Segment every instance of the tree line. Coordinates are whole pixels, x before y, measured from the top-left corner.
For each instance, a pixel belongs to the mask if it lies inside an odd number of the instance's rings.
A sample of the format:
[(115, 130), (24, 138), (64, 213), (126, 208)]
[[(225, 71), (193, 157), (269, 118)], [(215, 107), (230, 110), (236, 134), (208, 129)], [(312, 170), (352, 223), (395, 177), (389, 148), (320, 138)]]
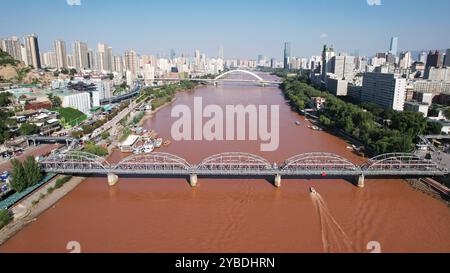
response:
[(43, 176), (38, 164), (32, 156), (28, 156), (26, 160), (22, 162), (16, 159), (10, 160), (13, 167), (12, 172), (12, 178), (11, 185), (14, 190), (19, 193), (30, 187), (35, 185), (42, 180)]
[(414, 143), (420, 134), (437, 133), (441, 129), (437, 123), (428, 121), (421, 113), (409, 112), (400, 112), (392, 110), (386, 110), (378, 106), (371, 104), (365, 104), (357, 105), (343, 101), (328, 92), (319, 90), (311, 86), (308, 77), (304, 74), (300, 74), (295, 77), (285, 78), (282, 88), (286, 97), (290, 102), (295, 111), (299, 111), (313, 107), (311, 97), (322, 97), (326, 99), (325, 107), (319, 111), (318, 115), (323, 126), (329, 129), (334, 129), (341, 130), (359, 140), (363, 143), (367, 151), (371, 151), (375, 154), (381, 154), (395, 152), (411, 152), (414, 148)]

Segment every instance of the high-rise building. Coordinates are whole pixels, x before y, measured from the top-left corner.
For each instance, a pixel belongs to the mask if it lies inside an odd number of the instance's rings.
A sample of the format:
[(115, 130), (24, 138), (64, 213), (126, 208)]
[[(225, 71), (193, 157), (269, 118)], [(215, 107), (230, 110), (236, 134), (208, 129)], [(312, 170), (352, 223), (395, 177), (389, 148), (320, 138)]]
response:
[(176, 55), (176, 53), (174, 49), (170, 49), (170, 59), (173, 60), (175, 59)]
[(450, 67), (450, 49), (447, 49), (446, 52), (444, 64), (445, 67)]
[(22, 59), (21, 61), (27, 65), (28, 61), (27, 54), (26, 46), (23, 44), (22, 43), (20, 47), (21, 49), (21, 53)]
[(113, 61), (112, 48), (105, 44), (99, 43), (97, 47), (97, 69), (101, 71), (111, 72), (112, 71)]
[(333, 56), (330, 60), (329, 63), (329, 72), (335, 74), (338, 79), (341, 79), (350, 80), (354, 78), (355, 64), (355, 60), (354, 56), (348, 56), (341, 55), (337, 56)]
[(154, 81), (155, 77), (155, 67), (149, 64), (145, 64), (144, 67), (144, 80), (148, 83)]
[(391, 109), (400, 111), (404, 111), (404, 105), (406, 97), (406, 79), (400, 77), (393, 74), (381, 73), (377, 73), (371, 72), (369, 73), (365, 73), (363, 77), (363, 83), (361, 97), (361, 102), (371, 102), (376, 104), (386, 109)]
[(224, 50), (223, 46), (220, 46), (219, 51), (219, 53), (218, 58), (223, 60), (224, 58)]
[(399, 67), (403, 69), (407, 69), (411, 67), (412, 63), (412, 57), (411, 52), (407, 51), (408, 52), (403, 52), (400, 54)]
[(397, 55), (398, 49), (398, 37), (392, 37), (391, 40), (390, 46), (389, 53), (393, 54), (395, 56)]
[(51, 51), (49, 52), (47, 52), (43, 53), (41, 57), (42, 63), (41, 65), (44, 67), (54, 68), (57, 67), (57, 57), (55, 52)]
[(328, 48), (327, 45), (324, 45), (322, 55), (322, 79), (325, 83), (326, 81), (327, 73), (330, 72), (329, 64), (328, 63), (331, 58), (335, 56), (334, 51), (332, 47)]
[(68, 68), (74, 68), (74, 59), (73, 55), (68, 54), (67, 57), (67, 62)]
[(94, 70), (96, 66), (95, 59), (95, 55), (93, 50), (92, 49), (88, 49), (87, 56), (88, 54), (88, 68), (92, 70), (93, 68)]
[(284, 47), (284, 60), (283, 67), (284, 69), (288, 69), (291, 67), (289, 66), (291, 55), (291, 46), (290, 42), (285, 42)]
[(438, 68), (442, 67), (443, 63), (443, 56), (441, 52), (437, 50), (433, 53), (434, 52), (430, 51), (427, 57), (426, 65), (426, 69), (428, 69), (432, 67)]
[(26, 65), (31, 65), (35, 68), (37, 69), (41, 69), (42, 68), (41, 64), (40, 55), (39, 49), (38, 38), (35, 34), (31, 34), (33, 35), (28, 35), (24, 37), (26, 51), (27, 61)]
[(76, 41), (74, 44), (74, 55), (73, 53), (74, 59), (74, 64), (76, 69), (78, 70), (85, 69), (89, 69), (88, 47), (87, 44), (82, 42)]
[(277, 62), (275, 58), (271, 58), (270, 63), (271, 68), (277, 68)]
[(418, 59), (418, 61), (423, 63), (424, 64), (426, 63), (427, 59), (427, 53), (424, 51), (423, 51), (419, 54)]
[(198, 50), (195, 50), (195, 65), (198, 66), (200, 65), (201, 59), (200, 50), (196, 49)]
[(67, 56), (66, 45), (64, 41), (60, 40), (56, 40), (54, 43), (54, 48), (56, 56), (56, 59), (57, 63), (56, 68), (60, 69), (69, 67), (68, 66), (67, 63)]
[(116, 72), (123, 76), (124, 73), (124, 67), (123, 60), (122, 56), (117, 55), (115, 56), (114, 57), (114, 72)]
[(125, 68), (128, 72), (129, 71), (135, 76), (137, 75), (138, 65), (137, 55), (135, 51), (134, 50), (130, 50), (125, 52)]
[(427, 61), (426, 61), (424, 77), (426, 79), (428, 78), (430, 69), (434, 67), (435, 68), (442, 68), (444, 59), (442, 53), (437, 50), (433, 53), (434, 52), (430, 51), (427, 57)]
[(10, 55), (15, 59), (21, 61), (22, 61), (22, 56), (21, 45), (20, 41), (18, 37), (13, 36), (12, 38), (1, 40), (0, 47), (4, 51), (8, 53)]

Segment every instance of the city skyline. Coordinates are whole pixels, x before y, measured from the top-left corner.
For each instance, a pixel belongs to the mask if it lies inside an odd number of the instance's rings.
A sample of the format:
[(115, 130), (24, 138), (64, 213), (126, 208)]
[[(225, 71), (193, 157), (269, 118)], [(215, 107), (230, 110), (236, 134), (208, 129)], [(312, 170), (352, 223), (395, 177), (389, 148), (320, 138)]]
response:
[[(21, 37), (34, 33), (38, 34), (41, 52), (52, 51), (54, 40), (64, 40), (70, 53), (74, 41), (80, 41), (88, 44), (89, 48), (95, 49), (98, 43), (104, 43), (112, 46), (114, 55), (132, 49), (141, 54), (169, 56), (172, 49), (178, 54), (184, 53), (192, 56), (196, 48), (212, 57), (219, 55), (219, 49), (223, 48), (225, 58), (256, 58), (257, 54), (283, 59), (283, 42), (291, 42), (291, 55), (299, 57), (315, 55), (319, 55), (323, 44), (333, 45), (337, 51), (351, 53), (357, 51), (362, 55), (371, 56), (378, 52), (388, 51), (390, 37), (398, 37), (398, 51), (445, 48), (450, 40), (445, 34), (444, 17), (425, 20), (433, 10), (445, 10), (450, 4), (439, 2), (438, 6), (428, 2), (426, 14), (422, 12), (422, 1), (394, 1), (384, 0), (378, 5), (370, 5), (368, 0), (353, 0), (340, 3), (325, 1), (303, 1), (299, 3), (284, 1), (258, 5), (252, 2), (236, 3), (214, 2), (214, 9), (207, 1), (197, 1), (189, 3), (178, 1), (170, 4), (152, 3), (141, 1), (134, 1), (132, 6), (127, 2), (116, 2), (112, 5), (103, 5), (102, 1), (94, 0), (74, 1), (68, 1), (74, 5), (69, 5), (66, 0), (33, 2), (24, 0), (5, 3), (5, 10), (15, 10), (19, 8), (25, 20), (15, 20), (14, 27), (0, 30), (0, 38), (15, 36)], [(419, 11), (423, 19), (423, 24), (415, 26), (413, 30), (402, 22)], [(0, 24), (7, 25), (17, 16), (12, 13), (0, 17)], [(372, 39), (356, 39), (356, 37), (366, 37), (369, 32)], [(142, 10), (142, 15), (136, 15), (134, 10)], [(411, 34), (411, 30), (417, 32), (420, 38)], [(236, 20), (229, 20), (231, 15)], [(68, 32), (67, 25), (72, 26)], [(327, 9), (320, 8), (325, 4)]]

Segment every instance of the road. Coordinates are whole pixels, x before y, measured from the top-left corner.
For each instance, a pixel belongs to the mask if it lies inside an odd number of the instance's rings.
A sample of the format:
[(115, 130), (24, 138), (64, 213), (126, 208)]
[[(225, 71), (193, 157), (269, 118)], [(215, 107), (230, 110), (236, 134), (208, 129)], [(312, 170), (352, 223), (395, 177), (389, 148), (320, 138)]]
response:
[(140, 107), (142, 103), (137, 103), (133, 100), (128, 107), (123, 110), (117, 115), (112, 119), (100, 127), (95, 130), (90, 139), (94, 139), (98, 136), (114, 127), (124, 118), (134, 110)]
[[(25, 160), (28, 156), (32, 156), (34, 157), (46, 154), (57, 148), (61, 147), (60, 143), (56, 145), (54, 144), (44, 144), (46, 145), (42, 145), (35, 147), (31, 146), (25, 150), (25, 152), (21, 155), (14, 158), (20, 160)], [(11, 163), (11, 160), (2, 160), (0, 163), (0, 172), (6, 171), (6, 170), (10, 171), (12, 167)]]

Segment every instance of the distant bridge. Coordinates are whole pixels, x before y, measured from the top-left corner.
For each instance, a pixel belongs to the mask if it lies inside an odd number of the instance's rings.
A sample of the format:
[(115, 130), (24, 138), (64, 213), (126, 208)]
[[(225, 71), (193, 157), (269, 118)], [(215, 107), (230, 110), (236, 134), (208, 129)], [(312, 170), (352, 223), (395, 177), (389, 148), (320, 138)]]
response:
[(289, 158), (280, 167), (259, 156), (246, 153), (225, 153), (214, 155), (202, 160), (200, 164), (192, 165), (179, 156), (167, 153), (153, 153), (141, 155), (134, 155), (126, 158), (116, 164), (111, 164), (103, 158), (85, 152), (74, 151), (63, 154), (52, 155), (39, 162), (41, 169), (49, 173), (72, 174), (89, 174), (107, 175), (109, 184), (114, 186), (118, 181), (118, 175), (141, 175), (169, 177), (174, 176), (189, 176), (191, 186), (195, 187), (197, 183), (197, 176), (275, 176), (275, 186), (281, 187), (281, 177), (344, 177), (353, 176), (358, 178), (358, 186), (363, 188), (365, 177), (380, 177), (384, 176), (411, 177), (443, 176), (449, 172), (432, 161), (417, 156), (413, 154), (406, 154), (396, 153), (380, 155), (369, 160), (366, 164), (356, 165), (339, 155), (328, 153), (306, 153)]
[[(274, 85), (278, 85), (282, 83), (281, 81), (276, 81), (264, 80), (263, 78), (251, 71), (239, 69), (234, 69), (236, 70), (231, 70), (223, 73), (218, 76), (214, 79), (200, 79), (196, 78), (190, 79), (185, 79), (186, 80), (200, 82), (214, 83), (216, 86), (218, 82), (243, 82), (256, 83), (263, 86), (272, 84)], [(253, 79), (232, 79), (224, 78), (227, 76), (232, 74), (242, 74), (249, 75), (253, 77)], [(157, 81), (179, 81), (184, 79), (175, 78), (158, 78), (154, 80)]]
[(78, 139), (73, 137), (65, 136), (55, 137), (57, 136), (43, 136), (35, 135), (31, 135), (25, 137), (28, 143), (33, 142), (34, 145), (42, 143), (59, 143), (64, 144), (64, 142), (67, 146), (74, 145), (73, 143), (78, 143)]

